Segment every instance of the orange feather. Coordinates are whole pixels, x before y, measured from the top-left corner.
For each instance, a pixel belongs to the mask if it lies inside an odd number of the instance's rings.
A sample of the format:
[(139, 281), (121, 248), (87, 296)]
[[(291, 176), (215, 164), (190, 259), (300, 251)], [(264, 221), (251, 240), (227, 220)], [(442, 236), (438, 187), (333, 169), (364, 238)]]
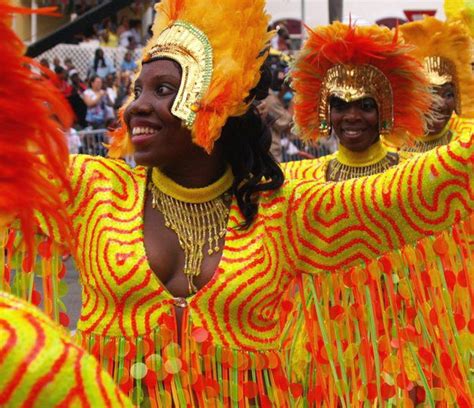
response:
[[(66, 176), (68, 163), (68, 150), (64, 134), (61, 128), (66, 129), (72, 124), (72, 113), (70, 107), (48, 77), (48, 73), (34, 61), (24, 56), (24, 45), (10, 27), (11, 16), (15, 13), (29, 14), (32, 10), (10, 6), (6, 1), (0, 0), (0, 7), (0, 114), (0, 192), (0, 213), (5, 218), (15, 217), (19, 219), (28, 246), (32, 247), (36, 212), (40, 212), (57, 226), (66, 243), (70, 242), (71, 237), (66, 209), (63, 203), (64, 194), (71, 190)], [(37, 10), (35, 12), (51, 14), (52, 8), (45, 10)], [(38, 73), (34, 73), (31, 68), (35, 68)]]

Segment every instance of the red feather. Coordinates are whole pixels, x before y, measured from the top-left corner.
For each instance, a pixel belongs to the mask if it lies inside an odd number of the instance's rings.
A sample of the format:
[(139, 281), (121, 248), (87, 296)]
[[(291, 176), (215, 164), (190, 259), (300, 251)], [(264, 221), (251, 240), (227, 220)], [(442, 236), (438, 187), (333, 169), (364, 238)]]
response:
[[(12, 13), (29, 14), (31, 10), (10, 6), (4, 1), (0, 1), (0, 110), (0, 192), (0, 214), (13, 216), (19, 218), (26, 242), (30, 247), (33, 243), (35, 211), (40, 212), (57, 226), (66, 243), (70, 243), (71, 236), (68, 219), (63, 200), (70, 190), (69, 183), (66, 176), (68, 163), (68, 151), (63, 129), (68, 129), (72, 121), (72, 113), (70, 107), (48, 77), (48, 73), (40, 67), (35, 61), (23, 56), (24, 45), (9, 26)], [(34, 10), (37, 14), (51, 14), (53, 8)], [(31, 67), (35, 67), (38, 73), (33, 73)]]

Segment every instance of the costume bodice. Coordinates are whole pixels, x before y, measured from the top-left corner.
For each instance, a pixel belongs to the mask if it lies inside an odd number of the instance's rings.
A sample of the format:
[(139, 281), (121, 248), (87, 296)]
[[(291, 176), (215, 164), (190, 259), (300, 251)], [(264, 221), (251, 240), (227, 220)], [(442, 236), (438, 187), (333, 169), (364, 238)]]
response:
[(236, 203), (232, 203), (222, 257), (212, 279), (193, 296), (185, 300), (176, 299), (169, 293), (149, 266), (143, 240), (143, 214), (147, 175), (144, 167), (132, 169), (124, 162), (77, 155), (72, 164), (76, 200), (71, 213), (79, 243), (78, 261), (82, 269), (82, 281), (85, 301), (79, 325), (79, 331), (109, 336), (135, 337), (149, 333), (162, 321), (164, 315), (172, 316), (174, 307), (187, 307), (189, 323), (206, 331), (217, 344), (240, 349), (276, 349), (280, 347), (280, 308), (283, 297), (295, 273), (285, 250), (285, 239), (277, 229), (283, 224), (282, 198), (278, 195), (267, 195), (261, 204), (264, 208), (275, 209), (269, 214), (260, 216), (248, 230), (238, 228), (243, 220)]

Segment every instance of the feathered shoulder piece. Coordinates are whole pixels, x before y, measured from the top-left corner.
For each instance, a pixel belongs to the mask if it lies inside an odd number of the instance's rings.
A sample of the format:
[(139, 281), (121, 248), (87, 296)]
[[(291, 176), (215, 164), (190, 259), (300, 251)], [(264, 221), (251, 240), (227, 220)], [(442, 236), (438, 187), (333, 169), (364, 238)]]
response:
[(456, 101), (456, 114), (461, 115), (466, 115), (470, 116), (474, 114), (474, 79), (471, 66), (471, 52), (472, 41), (466, 26), (460, 21), (443, 22), (433, 17), (426, 17), (422, 20), (404, 24), (400, 28), (404, 40), (415, 47), (411, 54), (424, 63), (425, 71), (432, 85), (441, 85), (450, 81), (455, 85)]
[[(69, 234), (66, 212), (63, 206), (60, 194), (69, 189), (66, 174), (68, 162), (68, 151), (63, 129), (68, 128), (72, 120), (72, 114), (68, 104), (36, 62), (24, 56), (24, 46), (22, 42), (11, 29), (11, 17), (17, 13), (28, 14), (33, 10), (10, 6), (7, 1), (0, 0), (0, 190), (0, 228), (13, 218), (19, 218), (27, 243), (32, 245), (34, 211), (37, 210), (58, 226), (66, 241)], [(35, 10), (35, 12), (51, 14), (53, 8)], [(37, 73), (32, 72), (34, 67)]]
[(369, 96), (376, 100), (379, 112), (379, 130), (394, 146), (408, 142), (411, 137), (421, 137), (424, 133), (424, 120), (423, 113), (429, 109), (432, 98), (420, 63), (413, 57), (408, 55), (409, 48), (399, 38), (398, 33), (379, 26), (355, 27), (337, 22), (327, 26), (323, 26), (309, 31), (309, 37), (296, 60), (291, 74), (293, 87), (296, 93), (294, 110), (296, 130), (304, 140), (315, 140), (330, 133), (329, 100), (330, 96), (336, 96), (348, 102)]
[[(182, 76), (181, 85), (172, 108), (172, 113), (183, 121), (183, 125), (190, 129), (195, 143), (210, 152), (228, 118), (242, 115), (248, 108), (247, 98), (260, 79), (260, 68), (264, 61), (271, 34), (268, 31), (269, 17), (265, 12), (265, 0), (221, 0), (212, 4), (207, 0), (165, 0), (156, 5), (157, 16), (153, 28), (153, 35), (145, 48), (141, 64), (156, 58), (168, 58), (177, 62), (182, 68)], [(130, 141), (123, 124), (121, 129), (114, 133), (110, 153), (114, 157), (130, 152)]]

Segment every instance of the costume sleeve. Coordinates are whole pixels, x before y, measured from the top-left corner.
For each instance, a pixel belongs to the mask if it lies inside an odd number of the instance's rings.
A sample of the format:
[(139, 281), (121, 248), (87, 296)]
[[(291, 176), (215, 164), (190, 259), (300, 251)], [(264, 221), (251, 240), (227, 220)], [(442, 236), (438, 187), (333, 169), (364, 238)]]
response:
[(363, 401), (374, 405), (412, 406), (413, 401), (445, 405), (474, 406), (470, 389), (473, 379), (471, 354), (474, 337), (473, 302), (473, 284), (474, 258), (472, 248), (474, 233), (473, 161), (474, 151), (472, 136), (415, 158), (383, 174), (350, 182), (321, 184), (301, 183), (294, 189), (288, 222), (290, 241), (296, 254), (300, 300), (294, 315), (292, 378), (303, 382), (307, 400), (325, 403), (329, 406), (358, 406)]
[(118, 388), (111, 377), (101, 369), (97, 360), (79, 347), (68, 336), (65, 331), (29, 304), (0, 291), (0, 357), (0, 405), (4, 407), (62, 407), (71, 406), (132, 407), (132, 403)]

